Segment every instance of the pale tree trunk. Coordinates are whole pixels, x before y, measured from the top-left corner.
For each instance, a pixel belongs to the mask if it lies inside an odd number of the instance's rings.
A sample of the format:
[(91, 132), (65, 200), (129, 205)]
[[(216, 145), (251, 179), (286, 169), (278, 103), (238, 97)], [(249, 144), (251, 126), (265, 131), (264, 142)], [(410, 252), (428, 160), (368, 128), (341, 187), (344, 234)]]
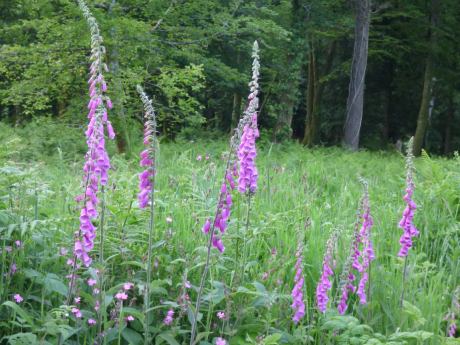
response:
[(351, 75), (347, 103), (343, 142), (344, 146), (354, 151), (358, 149), (359, 145), (359, 139), (363, 113), (363, 106), (365, 79), (365, 74), (367, 65), (368, 49), (369, 28), (370, 22), (370, 0), (355, 0), (356, 17), (355, 26), (355, 35), (353, 56), (352, 60)]
[(415, 156), (420, 156), (424, 141), (430, 113), (430, 103), (432, 90), (433, 76), (433, 51), (436, 41), (436, 37), (434, 29), (437, 25), (439, 9), (439, 0), (432, 0), (431, 5), (431, 22), (429, 38), (430, 36), (430, 46), (426, 62), (422, 95), (417, 121), (417, 125), (415, 135), (414, 134), (413, 152)]

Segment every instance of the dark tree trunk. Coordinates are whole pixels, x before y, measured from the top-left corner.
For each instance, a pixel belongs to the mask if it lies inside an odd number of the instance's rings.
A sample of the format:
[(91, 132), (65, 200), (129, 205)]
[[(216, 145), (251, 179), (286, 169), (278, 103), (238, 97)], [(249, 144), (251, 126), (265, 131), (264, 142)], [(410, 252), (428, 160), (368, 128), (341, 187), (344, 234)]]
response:
[[(318, 139), (318, 131), (320, 123), (319, 114), (319, 108), (324, 87), (324, 84), (319, 82), (318, 70), (316, 62), (316, 55), (312, 46), (309, 56), (308, 77), (307, 100), (307, 109), (304, 136), (302, 142), (305, 145), (310, 147), (317, 143)], [(330, 73), (335, 53), (336, 41), (333, 41), (329, 47), (323, 73), (324, 76)]]
[(450, 154), (452, 150), (451, 148), (452, 132), (451, 130), (454, 123), (453, 124), (455, 109), (453, 99), (453, 95), (451, 94), (449, 98), (449, 103), (448, 108), (446, 114), (446, 118), (444, 122), (445, 126), (444, 132), (443, 149), (444, 154), (446, 155)]
[(355, 0), (356, 17), (355, 26), (355, 35), (353, 56), (352, 60), (351, 75), (349, 87), (349, 92), (347, 102), (347, 110), (344, 128), (344, 133), (343, 142), (344, 146), (354, 151), (358, 149), (359, 145), (359, 139), (363, 113), (363, 104), (365, 80), (365, 74), (367, 65), (368, 49), (369, 28), (370, 22), (370, 0)]
[(439, 0), (432, 0), (431, 5), (431, 24), (429, 32), (430, 45), (425, 68), (423, 87), (422, 96), (418, 115), (416, 131), (414, 137), (413, 150), (414, 156), (420, 156), (424, 141), (429, 118), (432, 87), (433, 79), (433, 52), (436, 39), (434, 29), (437, 25), (439, 5)]
[(313, 146), (316, 140), (318, 123), (317, 116), (317, 88), (318, 84), (315, 52), (312, 44), (309, 53), (308, 75), (307, 98), (306, 119), (304, 137), (302, 143), (305, 145), (310, 147)]
[[(123, 104), (123, 100), (125, 97), (124, 92), (119, 75), (119, 58), (117, 45), (115, 35), (115, 28), (111, 27), (110, 34), (111, 38), (114, 43), (109, 55), (110, 63), (110, 71), (113, 77), (114, 90), (113, 94), (115, 97), (113, 101), (114, 105), (112, 111), (112, 120), (116, 135), (116, 140), (117, 152), (130, 154), (130, 144), (127, 120)], [(113, 16), (113, 9), (116, 3), (116, 0), (112, 0), (108, 10), (109, 16)]]
[(236, 92), (233, 95), (233, 104), (232, 115), (231, 120), (230, 133), (233, 133), (233, 131), (236, 127), (238, 123), (241, 114), (241, 110), (242, 96)]

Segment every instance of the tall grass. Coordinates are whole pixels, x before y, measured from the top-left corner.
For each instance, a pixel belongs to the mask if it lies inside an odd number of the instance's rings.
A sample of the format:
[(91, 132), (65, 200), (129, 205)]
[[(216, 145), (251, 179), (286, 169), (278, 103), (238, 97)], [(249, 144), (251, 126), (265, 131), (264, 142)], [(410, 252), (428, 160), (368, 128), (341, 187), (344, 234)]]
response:
[[(405, 183), (404, 158), (397, 153), (361, 152), (353, 154), (334, 148), (307, 150), (296, 144), (263, 146), (258, 153), (259, 191), (251, 200), (251, 221), (246, 234), (243, 222), (247, 211), (241, 196), (236, 196), (231, 222), (224, 238), (226, 249), (224, 255), (212, 250), (209, 275), (198, 316), (198, 344), (211, 344), (221, 335), (234, 344), (253, 343), (334, 344), (354, 337), (357, 344), (366, 344), (367, 339), (396, 344), (447, 344), (445, 315), (450, 307), (452, 292), (460, 283), (459, 160), (432, 159), (426, 155), (416, 161), (415, 182), (417, 186), (414, 198), (419, 206), (414, 221), (422, 234), (414, 242), (407, 268), (405, 303), (400, 308), (403, 260), (397, 257), (401, 232), (397, 225), (404, 206), (402, 195)], [(5, 275), (13, 262), (18, 266), (15, 274), (2, 277), (0, 292), (3, 302), (0, 312), (0, 343), (21, 344), (16, 337), (31, 344), (42, 340), (53, 344), (60, 333), (68, 344), (91, 343), (96, 331), (85, 323), (93, 297), (86, 291), (81, 291), (83, 321), (61, 318), (67, 311), (60, 306), (67, 291), (64, 277), (67, 273), (66, 257), (59, 255), (60, 248), (71, 248), (72, 235), (78, 225), (78, 206), (72, 199), (79, 192), (81, 158), (74, 160), (71, 154), (33, 157), (31, 163), (23, 163), (27, 148), (20, 145), (26, 138), (18, 133), (5, 136), (0, 157), (0, 256), (1, 270)], [(206, 239), (201, 232), (202, 224), (215, 206), (223, 170), (222, 152), (227, 148), (225, 142), (163, 144), (155, 194), (156, 217), (151, 290), (151, 334), (157, 343), (179, 344), (188, 342), (193, 303), (178, 300), (185, 278), (191, 282), (198, 282), (206, 259)], [(144, 320), (142, 309), (145, 274), (149, 215), (136, 207), (138, 162), (114, 155), (110, 181), (106, 188), (105, 239), (104, 243), (106, 299), (107, 313), (104, 317), (105, 344), (117, 343), (119, 330), (122, 343), (142, 343)], [(358, 174), (368, 179), (374, 221), (373, 238), (376, 259), (372, 264), (371, 302), (363, 307), (353, 298), (345, 316), (341, 317), (331, 310), (320, 318), (316, 311), (314, 297), (327, 238), (336, 227), (342, 228), (336, 260), (338, 272), (348, 253), (362, 186), (356, 178)], [(293, 326), (290, 294), (293, 286), (297, 232), (308, 217), (312, 222), (305, 236), (304, 263), (306, 319)], [(123, 305), (123, 313), (133, 315), (135, 320), (112, 332), (114, 323), (109, 314), (115, 305), (111, 298), (127, 280), (136, 285), (130, 305)], [(233, 284), (237, 245), (244, 237), (246, 242), (245, 279), (241, 284)], [(177, 317), (170, 327), (161, 322), (172, 307)], [(5, 250), (16, 240), (23, 241), (23, 248), (11, 254)], [(196, 299), (197, 285), (185, 290), (191, 301)], [(216, 311), (227, 310), (227, 320), (218, 320)], [(13, 302), (12, 296), (18, 292), (25, 300), (18, 304)], [(196, 156), (210, 154), (210, 159), (197, 161)], [(336, 281), (331, 296), (336, 296)], [(362, 323), (373, 329), (361, 328)]]

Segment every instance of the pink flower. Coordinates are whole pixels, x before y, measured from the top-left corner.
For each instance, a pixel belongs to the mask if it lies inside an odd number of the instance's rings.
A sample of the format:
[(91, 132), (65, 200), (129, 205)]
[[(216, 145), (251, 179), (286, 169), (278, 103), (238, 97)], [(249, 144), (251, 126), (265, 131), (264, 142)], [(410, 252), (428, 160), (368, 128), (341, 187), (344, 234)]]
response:
[(255, 142), (259, 135), (259, 131), (257, 125), (257, 111), (259, 104), (258, 94), (259, 92), (259, 86), (258, 81), (260, 64), (259, 63), (258, 46), (257, 41), (254, 44), (252, 57), (254, 58), (253, 65), (253, 77), (250, 83), (250, 93), (248, 97), (249, 104), (244, 113), (244, 124), (243, 131), (237, 153), (239, 165), (238, 189), (241, 194), (250, 193), (250, 194), (255, 193), (257, 186), (258, 172), (255, 163), (255, 159), (257, 154)]
[(16, 303), (20, 303), (24, 300), (22, 296), (20, 294), (16, 294), (13, 296), (13, 300), (14, 299)]
[(129, 315), (124, 319), (129, 322), (136, 320), (135, 319), (132, 315)]
[(89, 285), (90, 287), (96, 285), (97, 281), (94, 279), (91, 278), (87, 280), (88, 287)]
[(216, 312), (218, 313), (216, 314), (218, 318), (222, 320), (223, 319), (225, 319), (225, 312), (221, 311), (218, 311), (220, 312)]
[(216, 339), (216, 343), (214, 344), (219, 345), (227, 345), (227, 344), (226, 340), (220, 337), (219, 337)]
[(75, 297), (74, 300), (75, 304), (79, 304), (81, 301), (81, 297)]
[(12, 251), (12, 247), (10, 246), (5, 246), (5, 250), (7, 253), (11, 253)]
[(174, 319), (174, 311), (173, 309), (169, 309), (166, 316), (163, 321), (164, 324), (169, 326), (170, 325), (171, 325)]
[(93, 294), (96, 295), (97, 295), (101, 292), (100, 291), (98, 288), (94, 288), (93, 290)]
[(200, 155), (199, 154), (196, 158), (197, 161), (201, 161), (202, 160), (202, 156)]
[(123, 292), (120, 292), (116, 294), (115, 297), (117, 299), (121, 301), (123, 300), (127, 300), (128, 296), (127, 294)]
[(185, 285), (186, 288), (189, 289), (191, 288), (191, 283), (187, 280), (184, 285)]
[(134, 285), (133, 283), (127, 282), (129, 283), (125, 283), (123, 286), (123, 289), (126, 291), (130, 290)]
[(18, 248), (22, 246), (20, 245), (22, 244), (20, 240), (16, 240), (15, 243)]
[(82, 315), (81, 311), (77, 308), (73, 308), (71, 309), (72, 315), (73, 313), (76, 318), (81, 318), (82, 316)]
[(96, 320), (95, 320), (91, 318), (89, 319), (88, 319), (87, 323), (89, 324), (87, 325), (94, 326), (96, 324)]
[(68, 250), (66, 248), (62, 247), (61, 247), (59, 251), (59, 255), (62, 256), (66, 256), (68, 252)]
[(94, 310), (97, 311), (100, 309), (100, 302), (97, 300), (95, 304)]

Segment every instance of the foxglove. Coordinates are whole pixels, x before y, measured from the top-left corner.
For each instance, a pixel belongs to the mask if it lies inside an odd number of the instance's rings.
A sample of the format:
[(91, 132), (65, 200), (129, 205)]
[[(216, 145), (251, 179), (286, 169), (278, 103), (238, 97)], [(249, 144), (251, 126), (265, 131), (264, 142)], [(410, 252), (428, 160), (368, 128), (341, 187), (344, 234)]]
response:
[(338, 231), (334, 231), (328, 240), (326, 246), (326, 252), (323, 259), (322, 271), (319, 283), (318, 281), (316, 292), (317, 306), (320, 312), (325, 313), (327, 309), (327, 305), (329, 300), (328, 292), (332, 287), (332, 283), (330, 279), (334, 273), (332, 268), (333, 264), (333, 254), (336, 244), (338, 236)]
[(398, 254), (399, 257), (407, 257), (409, 250), (413, 245), (412, 238), (418, 236), (419, 232), (413, 223), (413, 219), (417, 206), (412, 199), (415, 187), (413, 180), (413, 172), (414, 168), (413, 159), (414, 159), (413, 152), (413, 138), (411, 138), (408, 144), (407, 152), (406, 157), (406, 168), (407, 172), (406, 179), (406, 193), (403, 198), (406, 204), (406, 207), (403, 213), (402, 218), (399, 223), (399, 227), (404, 231), (400, 239), (401, 248)]
[(144, 141), (143, 141), (145, 149), (140, 154), (140, 166), (146, 168), (143, 172), (139, 174), (139, 189), (140, 191), (138, 195), (139, 207), (144, 209), (151, 201), (151, 193), (154, 187), (153, 183), (155, 172), (155, 163), (157, 146), (156, 129), (156, 117), (152, 102), (147, 96), (141, 87), (137, 85), (137, 90), (144, 105), (145, 114), (144, 135)]
[(76, 235), (76, 239), (74, 247), (74, 254), (86, 267), (90, 266), (92, 260), (88, 253), (94, 248), (94, 240), (96, 236), (96, 228), (93, 224), (92, 220), (98, 217), (97, 207), (99, 202), (97, 195), (100, 185), (105, 186), (108, 180), (108, 171), (110, 168), (109, 158), (105, 146), (105, 128), (110, 139), (114, 138), (115, 134), (111, 124), (107, 117), (107, 110), (112, 108), (112, 101), (104, 94), (107, 90), (107, 85), (102, 72), (109, 70), (104, 62), (105, 52), (105, 48), (102, 44), (102, 40), (97, 23), (83, 0), (78, 0), (79, 6), (88, 23), (91, 33), (91, 54), (90, 77), (88, 81), (90, 100), (88, 104), (88, 115), (89, 123), (86, 132), (88, 150), (85, 156), (84, 173), (85, 190), (81, 199), (83, 200), (83, 206), (80, 213), (80, 228)]
[(296, 258), (297, 258), (295, 266), (296, 275), (295, 276), (295, 284), (291, 294), (293, 299), (293, 303), (292, 303), (291, 307), (294, 311), (294, 315), (292, 319), (296, 325), (305, 315), (305, 304), (303, 298), (303, 290), (304, 280), (302, 271), (303, 251), (303, 246), (300, 241), (298, 247), (296, 254)]
[(244, 115), (245, 121), (240, 142), (237, 153), (239, 165), (238, 190), (241, 194), (249, 193), (253, 194), (256, 190), (257, 186), (258, 172), (255, 163), (255, 159), (257, 154), (255, 142), (259, 135), (259, 131), (257, 125), (257, 111), (259, 103), (258, 96), (259, 90), (259, 86), (258, 82), (260, 65), (258, 52), (259, 50), (257, 41), (254, 41), (252, 56), (253, 57), (252, 76), (252, 80), (249, 84), (250, 89), (250, 93), (248, 97), (248, 106)]

